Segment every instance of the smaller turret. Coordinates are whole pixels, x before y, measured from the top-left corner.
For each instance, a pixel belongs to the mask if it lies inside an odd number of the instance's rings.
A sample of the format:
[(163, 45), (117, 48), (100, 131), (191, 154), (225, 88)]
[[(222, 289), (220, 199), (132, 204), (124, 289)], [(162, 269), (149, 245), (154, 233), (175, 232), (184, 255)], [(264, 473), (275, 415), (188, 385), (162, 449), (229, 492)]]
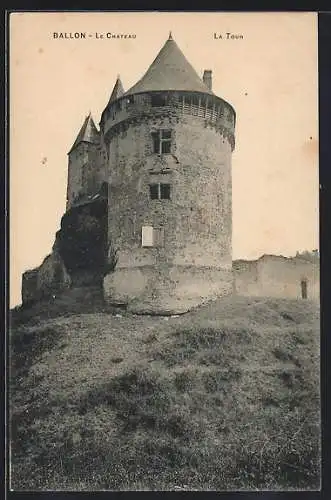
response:
[(118, 75), (112, 92), (109, 101), (108, 105), (109, 104), (121, 97), (124, 93), (124, 89), (120, 78), (120, 75)]
[(77, 198), (86, 195), (93, 194), (100, 186), (103, 179), (103, 173), (100, 167), (100, 152), (101, 148), (100, 135), (92, 118), (91, 113), (85, 119), (83, 125), (80, 130), (75, 141), (68, 154), (68, 174), (67, 197), (67, 209), (70, 208)]
[(80, 143), (84, 142), (92, 144), (99, 144), (99, 133), (94, 122), (90, 111), (89, 114), (85, 119), (83, 125), (80, 130), (74, 143), (68, 154), (70, 154)]

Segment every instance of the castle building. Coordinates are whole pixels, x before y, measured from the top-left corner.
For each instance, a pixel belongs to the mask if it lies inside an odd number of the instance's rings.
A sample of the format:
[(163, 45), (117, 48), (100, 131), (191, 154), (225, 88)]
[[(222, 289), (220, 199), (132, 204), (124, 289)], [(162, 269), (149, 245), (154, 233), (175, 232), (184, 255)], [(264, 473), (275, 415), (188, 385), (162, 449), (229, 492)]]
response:
[(105, 297), (120, 302), (126, 302), (131, 310), (142, 309), (155, 312), (173, 311), (179, 312), (215, 295), (232, 292), (231, 257), (232, 218), (231, 201), (231, 156), (234, 146), (235, 113), (231, 105), (212, 92), (212, 72), (206, 69), (201, 79), (170, 36), (144, 76), (125, 93), (118, 78), (108, 104), (102, 114), (100, 124), (101, 142), (107, 157), (105, 178), (109, 185), (108, 229), (110, 238), (119, 249), (116, 271), (105, 277), (104, 284)]
[(212, 92), (212, 70), (205, 70), (201, 79), (170, 35), (168, 39), (142, 78), (126, 92), (118, 76), (108, 103), (101, 116), (99, 132), (90, 114), (86, 119), (69, 153), (67, 201), (67, 211), (88, 196), (92, 197), (105, 182), (108, 187), (108, 239), (118, 249), (116, 270), (105, 277), (103, 284), (105, 298), (113, 302), (126, 304), (130, 310), (144, 310), (152, 312), (182, 311), (211, 297), (232, 292), (232, 250), (231, 156), (235, 143), (235, 112), (232, 106)]
[(299, 258), (291, 259), (267, 255), (256, 261), (232, 261), (232, 200), (231, 159), (235, 144), (235, 112), (232, 106), (212, 91), (212, 70), (205, 69), (201, 79), (170, 35), (168, 39), (142, 78), (125, 92), (119, 75), (101, 117), (98, 130), (90, 113), (86, 118), (68, 154), (68, 175), (66, 212), (62, 218), (52, 252), (38, 268), (24, 273), (22, 283), (22, 298), (24, 303), (62, 292), (66, 289), (77, 290), (82, 286), (97, 287), (107, 302), (124, 306), (130, 311), (141, 313), (170, 314), (184, 312), (210, 299), (229, 294), (285, 296), (299, 298), (319, 296), (318, 263), (310, 263)]

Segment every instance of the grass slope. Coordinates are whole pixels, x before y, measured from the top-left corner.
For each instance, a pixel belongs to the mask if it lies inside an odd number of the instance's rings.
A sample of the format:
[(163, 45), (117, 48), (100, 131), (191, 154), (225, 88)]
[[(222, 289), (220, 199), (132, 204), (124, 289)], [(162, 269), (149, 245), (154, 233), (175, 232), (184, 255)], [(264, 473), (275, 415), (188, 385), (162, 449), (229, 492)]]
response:
[(72, 315), (28, 318), (13, 321), (11, 335), (11, 487), (16, 490), (37, 489), (83, 490), (120, 489), (170, 490), (175, 489), (207, 490), (319, 488), (319, 309), (308, 301), (239, 298), (223, 299), (182, 316), (170, 318), (111, 314), (102, 310)]

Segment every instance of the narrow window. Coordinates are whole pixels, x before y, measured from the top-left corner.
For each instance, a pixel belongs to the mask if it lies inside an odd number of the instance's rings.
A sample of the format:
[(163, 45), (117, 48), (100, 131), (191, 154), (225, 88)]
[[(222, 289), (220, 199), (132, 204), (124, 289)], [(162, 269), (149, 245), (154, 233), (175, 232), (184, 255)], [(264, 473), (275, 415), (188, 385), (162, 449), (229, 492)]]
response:
[(166, 105), (167, 104), (167, 100), (165, 95), (159, 94), (155, 94), (151, 96), (151, 103), (152, 107), (161, 107)]
[(170, 184), (160, 184), (160, 198), (163, 199), (170, 199)]
[(150, 187), (150, 197), (152, 200), (159, 199), (159, 185), (157, 184), (152, 184), (148, 187)]
[(308, 295), (307, 284), (307, 280), (302, 280), (301, 283), (301, 293), (302, 299), (307, 299)]
[(171, 131), (169, 130), (161, 130), (161, 154), (166, 154), (170, 153), (171, 149)]
[(171, 188), (170, 184), (158, 183), (156, 184), (151, 184), (149, 185), (150, 195), (150, 199), (154, 200), (169, 199), (171, 198), (170, 193), (171, 195)]
[(150, 135), (152, 135), (153, 145), (153, 152), (159, 154), (160, 152), (160, 145), (159, 132), (154, 132)]
[(159, 154), (169, 154), (171, 151), (171, 130), (160, 130), (156, 132), (152, 132), (153, 146), (153, 152)]

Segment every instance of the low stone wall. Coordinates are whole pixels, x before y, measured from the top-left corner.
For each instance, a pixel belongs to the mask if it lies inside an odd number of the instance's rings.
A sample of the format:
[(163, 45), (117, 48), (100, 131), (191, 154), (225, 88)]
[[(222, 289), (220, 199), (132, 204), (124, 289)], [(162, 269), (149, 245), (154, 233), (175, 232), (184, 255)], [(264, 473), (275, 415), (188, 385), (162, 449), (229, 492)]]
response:
[[(150, 265), (128, 268), (119, 268), (103, 278), (103, 292), (106, 303), (122, 305), (132, 312), (146, 314), (173, 314), (182, 313), (213, 299), (234, 293), (238, 295), (280, 297), (302, 299), (302, 281), (306, 282), (307, 299), (319, 301), (320, 294), (319, 262), (312, 262), (298, 258), (288, 258), (280, 256), (264, 256), (254, 261), (234, 261), (232, 269), (222, 269), (198, 266)], [(57, 251), (55, 249), (43, 262), (39, 268), (25, 272), (22, 281), (22, 300), (24, 304), (61, 293), (72, 286), (79, 287), (90, 281), (83, 272), (71, 279)]]
[(265, 255), (254, 261), (237, 260), (233, 262), (234, 284), (235, 293), (239, 295), (254, 296), (264, 296), (303, 299), (302, 281), (306, 283), (306, 287), (307, 299), (319, 301), (320, 295), (320, 288), (319, 261), (313, 262), (297, 257), (288, 258), (281, 256), (269, 255)]
[(217, 297), (232, 294), (233, 288), (232, 271), (204, 267), (182, 266), (164, 266), (160, 267), (145, 266), (127, 269), (119, 269), (105, 277), (103, 284), (105, 301), (111, 304), (125, 304), (130, 312), (145, 314), (180, 314)]
[(50, 255), (45, 258), (43, 262), (38, 268), (25, 272), (22, 277), (22, 300), (23, 304), (34, 302), (58, 293), (70, 287), (71, 281), (70, 277), (57, 251), (53, 251)]
[(319, 263), (310, 262), (299, 258), (289, 258), (274, 256), (266, 256), (261, 258), (258, 265), (259, 269), (259, 280), (261, 288), (265, 295), (277, 297), (284, 297), (302, 299), (302, 282), (306, 282), (306, 289), (307, 299), (314, 300), (319, 300), (320, 294)]
[(261, 294), (260, 286), (258, 276), (258, 268), (257, 261), (247, 261), (242, 260), (233, 262), (234, 293), (240, 295), (253, 296)]

